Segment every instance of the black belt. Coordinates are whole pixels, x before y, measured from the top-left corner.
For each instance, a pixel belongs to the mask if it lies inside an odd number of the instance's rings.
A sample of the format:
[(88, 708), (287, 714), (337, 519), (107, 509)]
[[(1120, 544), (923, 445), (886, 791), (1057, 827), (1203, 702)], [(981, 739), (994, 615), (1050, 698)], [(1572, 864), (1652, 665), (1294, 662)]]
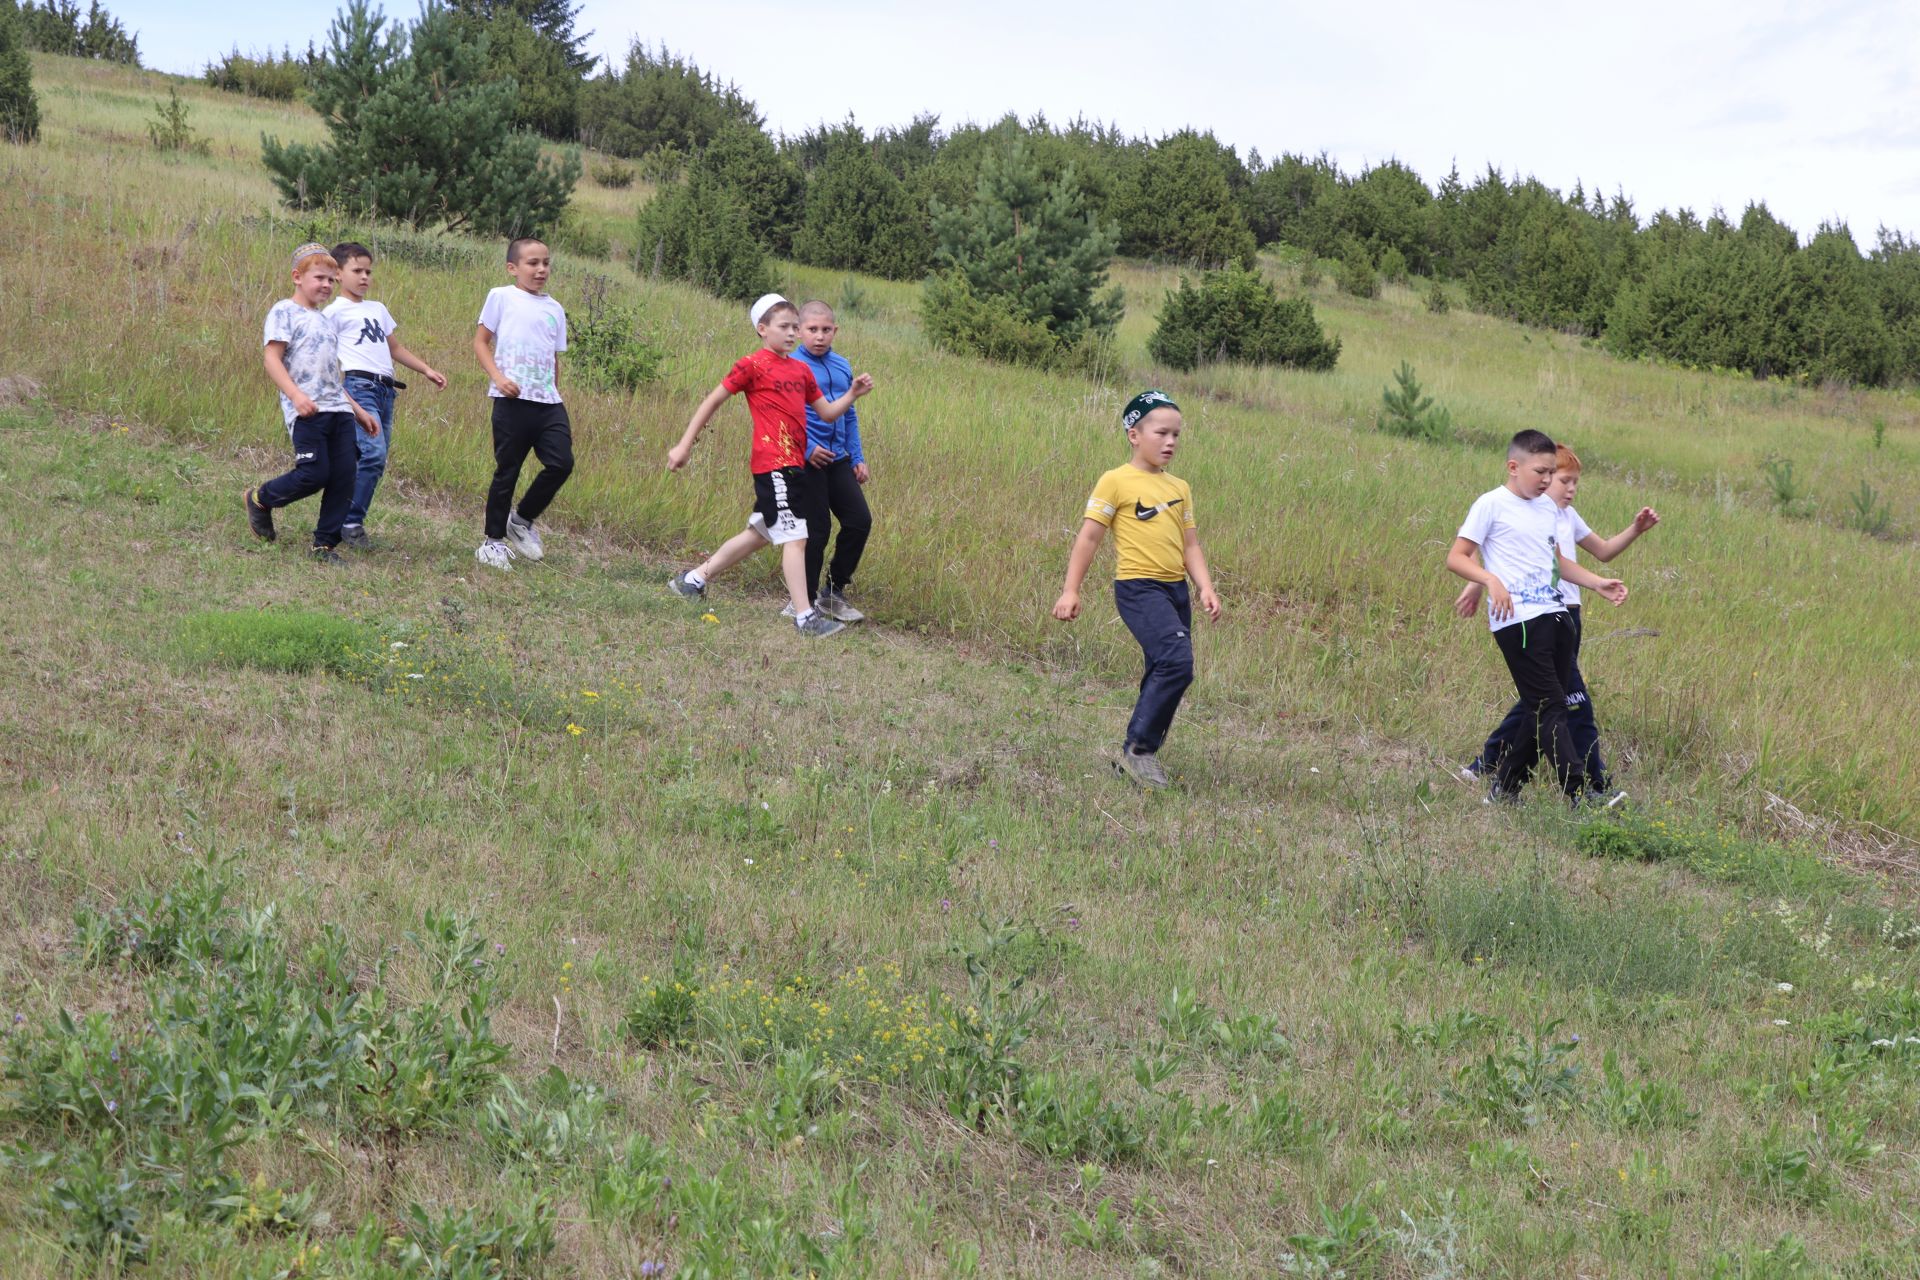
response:
[(408, 385), (389, 376), (365, 371), (346, 371), (345, 377), (349, 379), (359, 379), (369, 381), (394, 390), (405, 390)]

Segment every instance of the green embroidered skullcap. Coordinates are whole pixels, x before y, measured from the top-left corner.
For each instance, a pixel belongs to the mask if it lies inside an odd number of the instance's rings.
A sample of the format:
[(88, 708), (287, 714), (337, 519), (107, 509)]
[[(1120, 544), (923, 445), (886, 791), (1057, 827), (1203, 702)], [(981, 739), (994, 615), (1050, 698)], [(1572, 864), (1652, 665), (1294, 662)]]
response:
[(1170, 408), (1178, 410), (1177, 404), (1161, 390), (1151, 389), (1138, 394), (1127, 403), (1122, 416), (1123, 428), (1130, 430), (1147, 414), (1158, 408)]

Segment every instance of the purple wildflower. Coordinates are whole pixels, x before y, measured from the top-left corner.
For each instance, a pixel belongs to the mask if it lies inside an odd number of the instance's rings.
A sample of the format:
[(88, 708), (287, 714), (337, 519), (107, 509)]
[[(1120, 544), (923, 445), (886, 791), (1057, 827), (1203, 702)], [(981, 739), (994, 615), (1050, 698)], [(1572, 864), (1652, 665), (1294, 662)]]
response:
[(20, 1012), (16, 1012), (13, 1021), (16, 1026), (24, 1023), (26, 1019), (24, 1013)]
[(110, 1050), (110, 1061), (117, 1064), (120, 1060), (120, 1053), (117, 1046)]
[(506, 948), (502, 943), (495, 943), (495, 950), (497, 955), (504, 956)]
[(943, 912), (950, 912), (952, 904), (950, 899), (944, 898), (940, 901), (940, 907)]
[(108, 1100), (106, 1104), (106, 1111), (110, 1114), (117, 1112), (117, 1100)]

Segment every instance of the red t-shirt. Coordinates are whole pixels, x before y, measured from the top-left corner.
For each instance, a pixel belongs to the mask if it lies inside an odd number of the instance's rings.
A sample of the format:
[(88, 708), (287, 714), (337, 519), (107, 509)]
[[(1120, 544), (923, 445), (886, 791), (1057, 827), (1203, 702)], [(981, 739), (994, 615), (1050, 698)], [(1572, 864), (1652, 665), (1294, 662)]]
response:
[(763, 347), (736, 362), (721, 384), (731, 393), (745, 393), (752, 421), (751, 473), (758, 474), (805, 465), (806, 441), (805, 407), (822, 396), (813, 373), (804, 363)]

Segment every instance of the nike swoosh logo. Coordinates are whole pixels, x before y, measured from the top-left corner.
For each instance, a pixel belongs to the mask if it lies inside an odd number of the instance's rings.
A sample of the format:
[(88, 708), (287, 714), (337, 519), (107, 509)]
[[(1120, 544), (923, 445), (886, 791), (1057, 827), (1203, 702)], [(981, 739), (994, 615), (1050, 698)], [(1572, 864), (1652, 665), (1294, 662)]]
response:
[(1136, 499), (1136, 517), (1141, 520), (1149, 520), (1164, 511), (1170, 511), (1172, 507), (1177, 505), (1183, 500), (1176, 499), (1151, 507), (1146, 506)]

